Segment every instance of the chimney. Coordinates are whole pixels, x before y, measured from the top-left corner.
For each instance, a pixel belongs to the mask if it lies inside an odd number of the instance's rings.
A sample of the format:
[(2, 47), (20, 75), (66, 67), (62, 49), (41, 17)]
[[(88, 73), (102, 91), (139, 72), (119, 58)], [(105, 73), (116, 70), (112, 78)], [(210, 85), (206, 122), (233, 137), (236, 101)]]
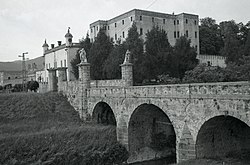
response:
[(62, 41), (56, 41), (58, 42), (58, 46), (61, 46)]
[(51, 44), (51, 49), (55, 48), (54, 47), (54, 44)]

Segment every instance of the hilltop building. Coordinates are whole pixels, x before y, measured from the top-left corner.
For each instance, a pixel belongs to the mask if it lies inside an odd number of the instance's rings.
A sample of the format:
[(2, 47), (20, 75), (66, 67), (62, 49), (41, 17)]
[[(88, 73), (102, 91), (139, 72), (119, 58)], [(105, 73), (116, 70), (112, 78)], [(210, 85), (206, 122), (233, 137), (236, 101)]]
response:
[(62, 44), (62, 41), (58, 41), (58, 45), (56, 46), (53, 44), (51, 44), (51, 48), (49, 50), (49, 46), (46, 41), (45, 39), (45, 41), (42, 47), (43, 47), (43, 52), (45, 60), (45, 65), (44, 72), (41, 71), (36, 73), (42, 77), (40, 79), (46, 82), (50, 81), (49, 80), (49, 71), (47, 70), (52, 70), (52, 69), (56, 70), (62, 68), (66, 70), (66, 74), (67, 78), (68, 81), (75, 80), (75, 77), (73, 73), (72, 72), (72, 68), (70, 64), (71, 60), (74, 59), (77, 52), (81, 46), (79, 43), (73, 43), (72, 40), (73, 36), (70, 32), (70, 28), (69, 28), (65, 36), (65, 44)]
[(136, 9), (132, 10), (108, 20), (99, 20), (90, 24), (90, 38), (92, 43), (100, 30), (100, 29), (104, 29), (107, 35), (112, 38), (115, 43), (119, 41), (125, 41), (126, 37), (127, 37), (129, 29), (132, 25), (134, 21), (137, 27), (138, 31), (144, 41), (146, 36), (147, 31), (151, 30), (153, 26), (157, 26), (163, 29), (167, 32), (169, 42), (172, 46), (175, 45), (176, 40), (181, 36), (185, 36), (191, 40), (191, 46), (195, 47), (197, 51), (197, 54), (199, 54), (199, 19), (198, 15), (184, 13), (176, 15), (174, 14), (168, 14), (156, 12), (142, 10)]

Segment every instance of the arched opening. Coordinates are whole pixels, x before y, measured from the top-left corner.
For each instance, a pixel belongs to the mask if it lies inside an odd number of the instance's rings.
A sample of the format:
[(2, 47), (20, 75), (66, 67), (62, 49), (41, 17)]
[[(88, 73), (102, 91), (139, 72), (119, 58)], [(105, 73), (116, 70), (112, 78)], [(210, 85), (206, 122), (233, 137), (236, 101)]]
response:
[[(159, 164), (172, 163), (176, 163), (176, 135), (172, 124), (170, 120), (166, 114), (158, 107), (154, 105), (150, 104), (143, 104), (136, 108), (131, 117), (129, 121), (128, 132), (128, 143), (129, 151), (130, 155), (129, 162), (139, 162), (151, 160), (160, 160)], [(158, 164), (153, 162), (152, 162), (154, 164)]]
[(212, 118), (204, 123), (200, 129), (197, 136), (196, 147), (196, 158), (207, 158), (214, 159), (214, 158), (218, 159), (218, 158), (222, 159), (227, 158), (246, 159), (250, 154), (250, 127), (245, 123), (238, 119), (231, 116), (217, 116)]
[(92, 116), (92, 120), (97, 123), (108, 125), (116, 125), (116, 121), (115, 116), (111, 108), (107, 103), (103, 102), (99, 102), (99, 104), (98, 102), (94, 108)]

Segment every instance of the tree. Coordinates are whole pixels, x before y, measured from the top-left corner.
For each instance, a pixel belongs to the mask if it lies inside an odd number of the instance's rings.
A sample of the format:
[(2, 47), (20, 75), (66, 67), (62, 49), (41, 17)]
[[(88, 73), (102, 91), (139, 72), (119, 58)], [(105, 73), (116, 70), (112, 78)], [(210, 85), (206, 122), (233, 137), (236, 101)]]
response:
[(221, 49), (221, 54), (226, 57), (226, 62), (227, 64), (231, 62), (236, 62), (236, 64), (242, 55), (239, 52), (240, 42), (238, 37), (239, 29), (236, 23), (232, 20), (233, 21), (225, 21), (220, 23), (221, 34), (222, 34), (224, 41), (224, 46), (222, 50)]
[(170, 70), (171, 58), (172, 48), (169, 43), (168, 41), (167, 34), (165, 30), (161, 29), (157, 26), (156, 26), (146, 33), (146, 40), (145, 44), (146, 48), (146, 52), (142, 63), (142, 67), (144, 71), (144, 75), (145, 79), (157, 79), (158, 75), (167, 74), (169, 74)]
[(111, 52), (113, 47), (113, 45), (109, 37), (106, 35), (104, 30), (102, 29), (100, 29), (99, 33), (98, 33), (92, 46), (89, 53), (89, 62), (91, 65), (91, 78), (94, 79), (102, 79), (106, 78), (104, 70), (104, 63)]
[[(250, 27), (248, 30), (248, 33), (246, 41), (244, 47), (244, 55), (246, 56), (250, 56)], [(250, 22), (249, 23), (250, 25)]]
[(36, 92), (39, 87), (39, 83), (36, 81), (28, 81), (27, 84), (27, 88), (31, 91), (32, 91)]
[(172, 64), (172, 77), (177, 77), (181, 79), (182, 79), (186, 71), (191, 70), (198, 64), (198, 60), (196, 58), (196, 52), (195, 48), (190, 46), (191, 41), (186, 38), (185, 36), (181, 36), (180, 38), (176, 40), (176, 43), (174, 47), (173, 57)]
[(138, 33), (136, 24), (135, 21), (130, 29), (129, 29), (128, 33), (128, 37), (126, 38), (126, 42), (124, 43), (126, 47), (126, 49), (130, 50), (131, 54), (131, 57), (133, 65), (133, 70), (134, 82), (137, 83), (141, 83), (143, 79), (143, 75), (142, 77), (144, 71), (142, 70), (142, 66), (141, 66), (143, 58), (143, 41), (140, 37), (139, 33)]
[[(71, 60), (72, 71), (74, 75), (76, 78), (77, 80), (79, 77), (79, 70), (77, 65), (81, 62), (80, 59), (80, 55), (79, 51), (83, 48), (80, 48), (77, 52), (77, 53), (74, 59)], [(87, 32), (86, 38), (79, 41), (82, 46), (85, 50), (87, 55), (87, 59), (89, 56), (89, 52), (92, 45), (90, 41), (90, 39), (88, 34)]]
[(220, 51), (223, 46), (223, 43), (222, 38), (220, 34), (219, 26), (214, 19), (210, 18), (211, 17), (207, 17), (200, 20), (201, 24), (199, 28), (200, 47), (200, 53), (203, 54), (218, 55)]
[(124, 59), (124, 56), (126, 52), (126, 48), (124, 44), (118, 44), (116, 45), (115, 45), (105, 62), (104, 65), (104, 70), (106, 78), (111, 79), (120, 79), (121, 77), (121, 72), (120, 63), (121, 65)]

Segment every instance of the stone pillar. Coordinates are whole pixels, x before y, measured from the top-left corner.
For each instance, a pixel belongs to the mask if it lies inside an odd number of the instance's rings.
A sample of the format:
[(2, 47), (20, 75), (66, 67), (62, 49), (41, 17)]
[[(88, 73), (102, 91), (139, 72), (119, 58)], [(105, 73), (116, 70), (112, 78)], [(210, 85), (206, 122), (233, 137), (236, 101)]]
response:
[(49, 73), (48, 74), (49, 79), (48, 86), (49, 84), (48, 88), (49, 87), (48, 91), (57, 91), (57, 82), (56, 73), (56, 69), (52, 68), (51, 69), (47, 69)]
[(133, 86), (133, 65), (134, 64), (130, 63), (130, 53), (128, 49), (125, 55), (125, 58), (123, 64), (119, 65), (121, 66), (122, 76), (122, 80), (125, 82), (124, 86), (128, 87), (129, 86)]
[(67, 81), (66, 69), (68, 68), (64, 67), (59, 67), (61, 68), (57, 68), (58, 74), (58, 89), (59, 93), (61, 91), (63, 91), (63, 82), (66, 81)]
[(90, 64), (86, 62), (82, 62), (76, 66), (80, 67), (79, 68), (79, 77), (80, 97), (80, 101), (79, 110), (80, 116), (83, 120), (87, 120), (89, 115), (88, 114), (88, 107), (87, 96), (88, 90), (90, 87)]

